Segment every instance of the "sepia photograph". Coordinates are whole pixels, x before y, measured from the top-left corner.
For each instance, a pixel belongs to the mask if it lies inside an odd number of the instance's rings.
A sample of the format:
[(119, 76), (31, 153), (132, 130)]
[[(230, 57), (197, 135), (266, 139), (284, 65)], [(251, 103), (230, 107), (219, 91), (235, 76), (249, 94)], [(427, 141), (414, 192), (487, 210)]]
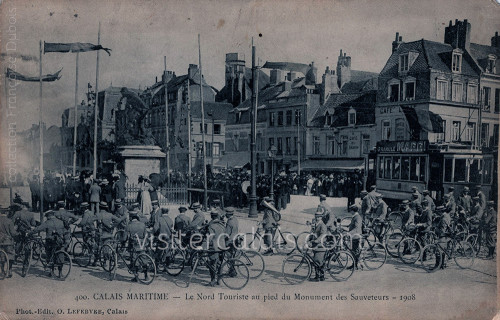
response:
[(498, 245), (498, 156), (500, 111), (500, 0), (135, 0), (0, 0), (0, 251), (0, 319), (401, 319), (500, 320)]

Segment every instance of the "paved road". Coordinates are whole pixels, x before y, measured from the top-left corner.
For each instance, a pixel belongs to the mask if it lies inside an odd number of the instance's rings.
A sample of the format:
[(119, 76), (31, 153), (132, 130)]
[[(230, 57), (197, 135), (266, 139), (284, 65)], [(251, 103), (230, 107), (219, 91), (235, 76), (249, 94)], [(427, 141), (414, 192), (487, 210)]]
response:
[[(103, 312), (104, 316), (119, 319), (135, 319), (140, 317), (157, 318), (250, 318), (279, 318), (392, 319), (492, 319), (495, 313), (497, 285), (496, 260), (477, 259), (471, 270), (460, 270), (452, 261), (449, 268), (429, 274), (417, 266), (407, 266), (392, 258), (378, 271), (356, 271), (348, 281), (338, 282), (328, 278), (324, 283), (305, 283), (296, 286), (288, 285), (281, 276), (281, 266), (284, 255), (266, 256), (266, 270), (262, 277), (252, 281), (241, 291), (228, 290), (224, 287), (208, 288), (203, 285), (209, 280), (208, 275), (202, 274), (186, 289), (186, 275), (174, 278), (164, 275), (158, 276), (151, 285), (147, 286), (131, 282), (131, 275), (120, 269), (114, 282), (106, 281), (106, 275), (98, 267), (83, 269), (75, 267), (65, 282), (48, 279), (39, 269), (24, 279), (18, 275), (0, 282), (0, 311), (6, 313), (8, 319), (30, 319), (49, 318), (93, 319), (104, 317), (93, 313)], [(312, 218), (318, 201), (316, 197), (296, 196), (282, 215), (282, 228), (297, 233), (308, 229), (303, 223)], [(257, 219), (248, 219), (245, 212), (237, 212), (241, 232), (248, 232), (256, 223)], [(327, 199), (339, 215), (345, 215), (345, 199)], [(21, 314), (22, 310), (39, 314)], [(77, 296), (84, 300), (76, 301)]]

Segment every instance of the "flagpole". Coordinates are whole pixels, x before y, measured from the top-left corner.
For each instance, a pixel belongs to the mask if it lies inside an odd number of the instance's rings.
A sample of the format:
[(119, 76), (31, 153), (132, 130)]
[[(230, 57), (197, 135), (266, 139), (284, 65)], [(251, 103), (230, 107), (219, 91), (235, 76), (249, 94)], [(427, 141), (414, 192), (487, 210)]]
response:
[[(188, 188), (191, 188), (192, 161), (191, 154), (192, 150), (191, 133), (191, 114), (190, 93), (190, 78), (188, 73), (187, 86), (187, 116), (188, 138)], [(189, 199), (189, 200), (191, 204), (191, 199)], [(191, 195), (191, 193), (188, 194)]]
[(166, 143), (166, 149), (165, 147), (166, 154), (166, 158), (167, 178), (167, 184), (170, 188), (170, 153), (169, 132), (169, 122), (168, 101), (167, 76), (166, 61), (166, 56), (164, 56), (164, 76), (163, 78), (165, 94), (165, 115)]
[[(94, 116), (94, 135), (93, 164), (93, 176), (95, 180), (97, 177), (97, 135), (98, 129), (97, 131), (98, 119), (98, 96), (99, 92), (98, 89), (99, 67), (99, 51), (101, 50), (97, 50), (96, 57), (96, 86), (95, 91), (96, 99), (95, 97)], [(98, 31), (98, 41), (97, 45), (100, 45), (100, 28), (101, 24), (99, 20)]]
[(204, 206), (205, 212), (208, 208), (208, 203), (207, 180), (206, 157), (205, 130), (205, 116), (203, 100), (203, 85), (201, 55), (201, 47), (200, 34), (198, 34), (199, 59), (199, 61), (200, 95), (202, 129), (202, 148), (203, 166), (204, 188)]
[(74, 127), (73, 148), (73, 176), (76, 176), (76, 172), (77, 146), (76, 148), (77, 140), (77, 113), (78, 107), (77, 103), (78, 95), (78, 79), (79, 57), (79, 52), (77, 52), (76, 55), (76, 74), (75, 79), (76, 77), (75, 84), (75, 94), (74, 101), (75, 105), (74, 112)]
[(39, 128), (40, 150), (39, 176), (40, 190), (40, 222), (44, 221), (43, 220), (43, 211), (44, 189), (44, 185), (43, 178), (44, 180), (43, 163), (43, 127), (42, 129), (43, 121), (43, 115), (42, 92), (42, 82), (43, 84), (42, 77), (42, 42), (40, 39), (39, 46), (39, 88)]

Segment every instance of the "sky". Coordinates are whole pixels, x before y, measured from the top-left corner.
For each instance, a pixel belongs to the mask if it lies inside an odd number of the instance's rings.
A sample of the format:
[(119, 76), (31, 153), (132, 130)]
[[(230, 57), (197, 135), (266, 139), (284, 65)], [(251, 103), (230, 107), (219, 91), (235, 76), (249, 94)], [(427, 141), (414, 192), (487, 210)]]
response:
[[(313, 61), (318, 68), (318, 82), (327, 66), (335, 68), (340, 48), (352, 57), (352, 69), (379, 72), (391, 54), (391, 45), (397, 31), (403, 37), (403, 41), (414, 41), (422, 38), (442, 42), (445, 28), (450, 21), (468, 19), (472, 26), (471, 42), (488, 44), (495, 31), (500, 31), (500, 6), (493, 0), (423, 0), (415, 1), (369, 0), (299, 1), (295, 0), (253, 1), (232, 0), (202, 1), (122, 1), (118, 0), (102, 1), (6, 0), (0, 5), (1, 53), (17, 54), (15, 66), (17, 71), (35, 77), (39, 71), (39, 41), (54, 42), (89, 42), (97, 44), (99, 21), (101, 25), (101, 45), (112, 49), (111, 56), (100, 51), (99, 90), (111, 85), (118, 87), (144, 88), (153, 84), (156, 77), (161, 77), (166, 56), (168, 70), (172, 70), (178, 75), (186, 74), (189, 64), (198, 64), (198, 50), (197, 35), (201, 34), (201, 49), (203, 73), (209, 84), (219, 89), (223, 87), (225, 54), (231, 52), (245, 53), (248, 67), (251, 61), (251, 40), (253, 36), (260, 65), (268, 61), (290, 61), (309, 64)], [(43, 84), (43, 121), (50, 125), (61, 125), (61, 114), (64, 109), (74, 105), (76, 53), (47, 53), (42, 56), (43, 74), (53, 73), (62, 68), (60, 81)], [(23, 130), (38, 122), (39, 98), (39, 84), (23, 82), (16, 85), (16, 130)], [(78, 101), (84, 100), (88, 82), (95, 87), (96, 52), (79, 53)], [(2, 99), (2, 119), (6, 119), (5, 99)], [(15, 50), (7, 50), (7, 42), (15, 42)], [(20, 60), (20, 55), (37, 57), (34, 59)], [(2, 57), (2, 74), (6, 66), (6, 57)], [(5, 120), (0, 134), (5, 135)]]

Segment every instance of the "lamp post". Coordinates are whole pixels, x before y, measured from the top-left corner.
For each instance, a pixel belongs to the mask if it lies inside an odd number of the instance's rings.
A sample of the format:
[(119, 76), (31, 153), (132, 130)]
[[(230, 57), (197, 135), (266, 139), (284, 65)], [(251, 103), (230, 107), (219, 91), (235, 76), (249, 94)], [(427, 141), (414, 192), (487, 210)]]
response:
[(271, 185), (270, 196), (273, 200), (274, 202), (274, 159), (276, 155), (277, 149), (277, 147), (273, 145), (271, 145), (268, 150), (268, 156), (271, 160)]

